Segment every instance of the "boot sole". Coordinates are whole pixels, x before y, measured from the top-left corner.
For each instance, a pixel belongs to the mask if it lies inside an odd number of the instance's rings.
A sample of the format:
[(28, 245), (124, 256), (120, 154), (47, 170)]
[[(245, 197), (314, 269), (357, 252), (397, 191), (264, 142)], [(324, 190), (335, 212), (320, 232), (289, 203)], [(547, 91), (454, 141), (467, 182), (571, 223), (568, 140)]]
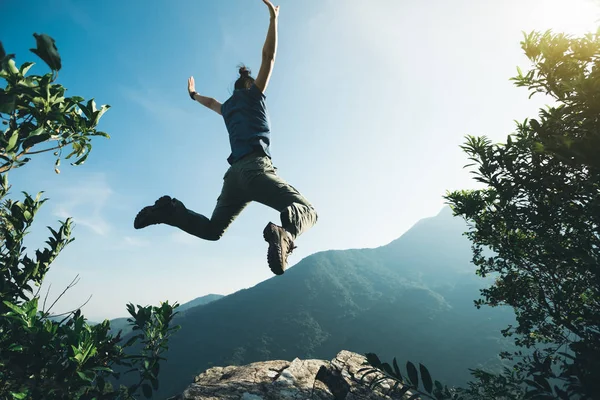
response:
[(156, 224), (155, 222), (146, 223), (148, 222), (143, 220), (146, 219), (150, 216), (149, 214), (162, 207), (168, 206), (171, 201), (171, 197), (165, 195), (156, 200), (154, 205), (145, 207), (137, 214), (134, 220), (134, 229), (141, 229), (151, 225)]
[(280, 235), (278, 234), (276, 226), (270, 224), (263, 230), (263, 236), (265, 241), (269, 243), (269, 246), (267, 254), (267, 259), (269, 267), (275, 275), (281, 275), (284, 273), (285, 269), (282, 263), (282, 257), (278, 250), (278, 242), (281, 241)]

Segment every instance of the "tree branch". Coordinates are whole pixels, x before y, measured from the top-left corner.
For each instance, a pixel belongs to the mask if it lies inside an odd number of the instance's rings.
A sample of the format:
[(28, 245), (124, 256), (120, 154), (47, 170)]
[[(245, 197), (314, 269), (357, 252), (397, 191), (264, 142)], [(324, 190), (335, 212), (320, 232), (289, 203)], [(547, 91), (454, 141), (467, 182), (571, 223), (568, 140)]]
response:
[(91, 300), (92, 296), (91, 294), (88, 299), (80, 306), (68, 312), (52, 315), (53, 317), (57, 317), (65, 315), (68, 316), (64, 318), (59, 324), (61, 324), (68, 319), (71, 314), (75, 313), (75, 312), (83, 307)]
[(65, 146), (70, 144), (74, 142), (68, 142), (70, 143), (65, 143), (65, 144), (50, 148), (47, 149), (30, 152), (24, 152), (28, 155), (31, 155), (38, 154), (46, 152), (60, 149)]
[(68, 290), (73, 287), (77, 284), (79, 280), (78, 279), (79, 274), (77, 274), (75, 278), (71, 282), (63, 291), (51, 305), (48, 309), (49, 310), (43, 310), (44, 313), (48, 313), (49, 315), (49, 312), (53, 307)]
[[(50, 284), (47, 291), (46, 296), (45, 296), (42, 308), (42, 310), (45, 310), (46, 304), (47, 299), (51, 288), (51, 284)], [(40, 287), (41, 289), (41, 286)]]
[[(40, 150), (29, 152), (29, 148), (24, 150), (15, 157), (15, 161), (19, 159), (25, 155), (33, 155), (51, 151), (58, 150), (59, 150), (64, 147), (73, 143), (73, 141), (60, 145), (51, 148)], [(3, 173), (8, 171), (12, 169), (13, 168), (13, 164), (12, 163), (9, 165), (7, 165), (0, 167), (0, 173)], [(0, 157), (1, 156), (7, 157), (7, 153), (0, 153)]]

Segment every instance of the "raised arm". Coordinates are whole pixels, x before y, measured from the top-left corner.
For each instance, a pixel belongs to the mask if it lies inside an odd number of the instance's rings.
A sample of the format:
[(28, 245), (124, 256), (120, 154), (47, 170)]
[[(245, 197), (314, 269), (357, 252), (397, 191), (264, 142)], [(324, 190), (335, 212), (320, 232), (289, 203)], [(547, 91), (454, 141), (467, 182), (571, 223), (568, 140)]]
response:
[(191, 98), (196, 101), (208, 108), (220, 114), (221, 114), (221, 103), (215, 99), (210, 97), (203, 96), (195, 91), (195, 85), (194, 78), (190, 77), (188, 80), (188, 92)]
[(256, 86), (264, 93), (265, 92), (269, 82), (275, 60), (277, 45), (277, 26), (278, 22), (279, 6), (275, 6), (268, 0), (262, 0), (268, 7), (270, 15), (270, 22), (266, 38), (262, 52), (262, 61), (260, 69), (255, 82)]

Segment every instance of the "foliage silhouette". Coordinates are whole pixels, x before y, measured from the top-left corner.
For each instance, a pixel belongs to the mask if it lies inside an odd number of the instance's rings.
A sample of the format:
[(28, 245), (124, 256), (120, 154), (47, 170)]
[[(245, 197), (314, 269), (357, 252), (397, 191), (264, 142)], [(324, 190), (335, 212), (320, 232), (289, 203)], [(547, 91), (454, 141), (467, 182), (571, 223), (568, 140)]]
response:
[[(53, 39), (46, 35), (34, 34), (38, 48), (32, 49), (53, 71), (42, 76), (26, 74), (34, 63), (27, 62), (17, 68), (12, 54), (7, 55), (0, 42), (0, 77), (7, 83), (0, 90), (0, 115), (4, 129), (0, 135), (0, 397), (8, 399), (122, 399), (136, 397), (140, 390), (147, 398), (157, 389), (160, 365), (170, 337), (179, 328), (170, 326), (177, 304), (163, 303), (159, 306), (126, 306), (135, 334), (124, 344), (119, 334), (111, 335), (109, 320), (93, 326), (87, 323), (79, 308), (66, 314), (62, 320), (50, 312), (57, 299), (46, 309), (46, 297), (40, 305), (40, 288), (51, 265), (65, 247), (73, 241), (71, 218), (61, 221), (58, 230), (48, 226), (51, 235), (46, 242), (47, 247), (28, 254), (23, 244), (38, 211), (47, 200), (41, 198), (42, 192), (33, 197), (26, 192), (22, 201), (9, 199), (8, 171), (26, 165), (32, 155), (53, 151), (56, 157), (55, 170), (58, 174), (63, 148), (71, 146), (72, 150), (64, 159), (76, 156), (73, 166), (83, 164), (92, 149), (91, 139), (96, 136), (109, 137), (96, 129), (100, 118), (110, 107), (106, 105), (97, 108), (93, 99), (86, 102), (80, 97), (64, 97), (66, 89), (55, 81), (61, 66), (61, 59)], [(130, 372), (138, 372), (140, 378), (130, 386), (114, 389), (106, 381), (116, 375), (116, 366), (128, 366)], [(125, 354), (124, 350), (138, 342), (141, 347), (139, 354)]]
[[(453, 191), (445, 196), (455, 215), (464, 218), (471, 228), (465, 235), (472, 241), (473, 261), (480, 277), (495, 276), (495, 283), (481, 291), (482, 298), (475, 301), (475, 306), (511, 306), (515, 311), (517, 322), (502, 331), (504, 336), (511, 337), (521, 350), (501, 353), (501, 357), (514, 362), (513, 368), (494, 374), (479, 369), (471, 370), (475, 380), (459, 392), (473, 399), (555, 399), (595, 399), (600, 395), (600, 299), (600, 163), (597, 152), (600, 147), (600, 30), (578, 38), (550, 32), (525, 34), (521, 46), (534, 67), (525, 74), (518, 68), (518, 75), (512, 79), (518, 87), (527, 87), (532, 95), (542, 93), (550, 96), (556, 104), (539, 111), (539, 118), (517, 123), (517, 132), (508, 136), (505, 144), (493, 144), (489, 138), (468, 136), (463, 148), (476, 170), (472, 172), (475, 180), (486, 185), (483, 189)], [(409, 368), (409, 383), (417, 387), (415, 366)], [(372, 366), (385, 370), (390, 367), (371, 357)], [(406, 379), (386, 372), (404, 385)]]

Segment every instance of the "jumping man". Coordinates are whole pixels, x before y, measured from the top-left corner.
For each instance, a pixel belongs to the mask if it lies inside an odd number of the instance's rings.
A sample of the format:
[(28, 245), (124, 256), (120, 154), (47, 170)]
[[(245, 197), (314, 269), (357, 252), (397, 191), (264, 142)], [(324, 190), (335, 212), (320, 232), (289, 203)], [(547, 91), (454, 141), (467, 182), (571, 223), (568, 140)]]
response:
[(295, 247), (294, 240), (317, 222), (317, 214), (312, 205), (294, 188), (277, 175), (271, 160), (270, 143), (270, 127), (265, 92), (269, 82), (276, 55), (279, 6), (275, 7), (269, 0), (261, 0), (267, 5), (270, 15), (270, 22), (262, 53), (262, 64), (255, 80), (245, 66), (239, 69), (239, 77), (235, 83), (234, 94), (223, 104), (213, 98), (203, 96), (196, 92), (194, 78), (188, 78), (188, 91), (191, 98), (222, 116), (229, 134), (231, 153), (227, 160), (230, 166), (223, 178), (223, 186), (215, 208), (210, 219), (189, 209), (179, 200), (166, 196), (159, 198), (153, 205), (143, 208), (135, 218), (134, 227), (138, 229), (161, 223), (173, 226), (202, 239), (214, 241), (219, 240), (232, 222), (251, 201), (256, 201), (280, 211), (281, 227), (271, 222), (264, 228), (263, 235), (269, 245), (267, 255), (268, 265), (274, 274), (281, 275), (286, 270), (288, 256)]

